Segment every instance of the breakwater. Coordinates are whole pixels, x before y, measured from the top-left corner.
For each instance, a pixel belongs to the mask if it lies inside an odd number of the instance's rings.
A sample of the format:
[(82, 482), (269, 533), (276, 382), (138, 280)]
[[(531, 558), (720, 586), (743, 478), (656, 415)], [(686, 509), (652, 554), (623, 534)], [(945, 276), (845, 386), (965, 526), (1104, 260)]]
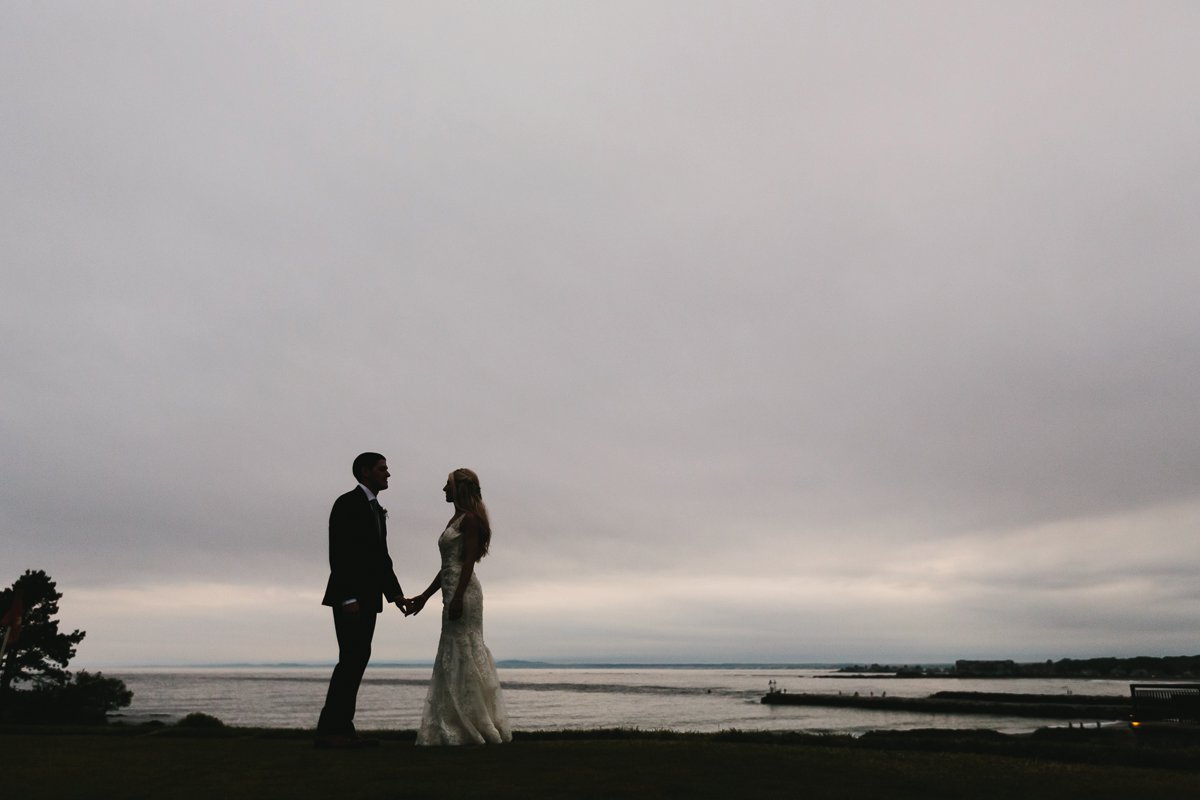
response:
[(925, 697), (896, 697), (850, 694), (789, 693), (773, 691), (761, 697), (761, 703), (771, 705), (817, 706), (928, 713), (991, 715), (1071, 720), (1108, 721), (1128, 719), (1131, 707), (1129, 699), (1109, 696), (1012, 694), (996, 693), (943, 692)]

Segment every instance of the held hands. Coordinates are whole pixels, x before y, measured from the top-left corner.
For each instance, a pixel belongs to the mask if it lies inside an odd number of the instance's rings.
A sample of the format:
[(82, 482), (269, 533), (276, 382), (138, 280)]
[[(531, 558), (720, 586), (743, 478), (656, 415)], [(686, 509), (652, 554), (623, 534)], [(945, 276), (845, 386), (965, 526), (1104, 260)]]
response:
[[(419, 613), (426, 604), (429, 597), (422, 595), (411, 598), (398, 598), (395, 603), (405, 616), (413, 616)], [(448, 618), (452, 621), (460, 619), (463, 614), (463, 598), (455, 596), (448, 605)]]
[(426, 603), (427, 597), (421, 595), (411, 598), (402, 598), (396, 603), (405, 616), (416, 615), (422, 610)]

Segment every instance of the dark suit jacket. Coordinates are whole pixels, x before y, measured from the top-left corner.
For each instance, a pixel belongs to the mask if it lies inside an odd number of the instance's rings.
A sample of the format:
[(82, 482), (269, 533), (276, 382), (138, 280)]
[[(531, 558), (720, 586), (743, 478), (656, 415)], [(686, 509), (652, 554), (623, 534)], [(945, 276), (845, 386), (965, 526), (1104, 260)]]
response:
[(378, 613), (382, 611), (384, 597), (396, 600), (402, 593), (386, 544), (386, 522), (381, 520), (361, 487), (357, 487), (337, 498), (331, 511), (329, 523), (329, 546), (330, 576), (322, 604), (339, 607), (347, 600), (356, 598), (364, 611)]

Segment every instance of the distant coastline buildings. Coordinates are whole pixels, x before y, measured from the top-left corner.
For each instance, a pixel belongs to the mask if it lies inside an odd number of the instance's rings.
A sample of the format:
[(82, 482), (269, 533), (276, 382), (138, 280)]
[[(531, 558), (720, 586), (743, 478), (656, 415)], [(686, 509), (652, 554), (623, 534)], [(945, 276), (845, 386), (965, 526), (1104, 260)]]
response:
[(1072, 659), (1027, 663), (1019, 663), (1012, 660), (958, 660), (955, 664), (955, 674), (962, 677), (1008, 677), (1031, 678), (1055, 677), (1129, 679), (1164, 678), (1194, 678), (1200, 674), (1200, 656), (1178, 656), (1174, 657), (1153, 657)]
[(1164, 679), (1194, 679), (1200, 676), (1200, 655), (1187, 656), (1073, 659), (1048, 660), (1041, 662), (1020, 663), (1013, 660), (958, 660), (952, 665), (857, 665), (839, 669), (841, 673), (890, 674), (900, 677), (1024, 678), (1047, 678)]

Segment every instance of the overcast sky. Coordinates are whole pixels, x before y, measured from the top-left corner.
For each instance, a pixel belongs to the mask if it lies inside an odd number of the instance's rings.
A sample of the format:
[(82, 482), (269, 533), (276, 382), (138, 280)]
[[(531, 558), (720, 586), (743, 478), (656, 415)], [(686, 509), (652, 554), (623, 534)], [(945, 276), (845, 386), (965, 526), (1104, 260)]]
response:
[[(389, 457), (390, 547), (405, 591), (420, 592), (438, 568), (436, 539), (450, 515), (439, 490), (451, 468), (475, 468), (494, 521), (493, 553), (481, 565), (488, 643), (497, 658), (639, 661), (786, 661), (1019, 659), (1200, 653), (1200, 223), (1200, 6), (1191, 2), (724, 2), (300, 3), (0, 2), (0, 584), (42, 568), (59, 583), (62, 625), (88, 631), (75, 665), (332, 661), (337, 651), (324, 592), (329, 505), (354, 484), (349, 463), (363, 449)], [(374, 659), (429, 660), (437, 647), (434, 609), (412, 620), (385, 611), (375, 638)]]

